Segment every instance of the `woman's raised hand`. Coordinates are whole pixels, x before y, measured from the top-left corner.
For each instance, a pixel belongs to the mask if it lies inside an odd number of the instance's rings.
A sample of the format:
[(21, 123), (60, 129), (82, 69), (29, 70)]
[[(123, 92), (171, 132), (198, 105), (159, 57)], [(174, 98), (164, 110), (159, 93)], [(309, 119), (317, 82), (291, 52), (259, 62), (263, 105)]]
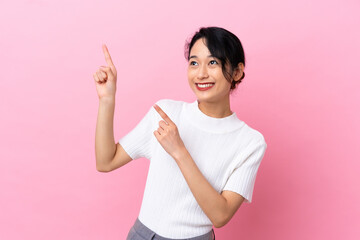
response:
[(102, 47), (105, 57), (106, 62), (108, 66), (100, 66), (99, 70), (96, 71), (93, 75), (95, 81), (96, 87), (97, 92), (99, 99), (106, 98), (115, 98), (116, 88), (117, 74), (116, 69), (112, 61), (111, 57), (107, 48), (105, 44), (103, 44)]

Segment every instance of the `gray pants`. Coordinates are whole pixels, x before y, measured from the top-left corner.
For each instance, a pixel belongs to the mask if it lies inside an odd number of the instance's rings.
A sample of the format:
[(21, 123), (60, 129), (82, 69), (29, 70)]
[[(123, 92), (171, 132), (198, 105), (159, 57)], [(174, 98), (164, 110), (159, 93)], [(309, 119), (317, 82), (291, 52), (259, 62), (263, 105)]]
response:
[[(137, 218), (134, 224), (130, 230), (126, 239), (127, 240), (173, 240), (175, 239), (165, 238), (160, 236), (151, 230), (142, 223), (141, 223), (139, 219)], [(200, 236), (184, 239), (177, 239), (180, 240), (215, 240), (215, 234), (213, 229), (209, 232)]]

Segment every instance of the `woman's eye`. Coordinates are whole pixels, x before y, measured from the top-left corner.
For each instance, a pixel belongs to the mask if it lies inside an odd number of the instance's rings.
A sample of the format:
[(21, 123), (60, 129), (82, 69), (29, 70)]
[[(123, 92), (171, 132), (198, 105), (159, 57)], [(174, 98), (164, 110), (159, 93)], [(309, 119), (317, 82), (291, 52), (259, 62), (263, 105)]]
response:
[(214, 65), (212, 64), (217, 64), (217, 61), (216, 60), (212, 60), (211, 59), (210, 64)]
[(192, 61), (191, 60), (190, 65), (196, 65), (198, 64), (194, 61)]

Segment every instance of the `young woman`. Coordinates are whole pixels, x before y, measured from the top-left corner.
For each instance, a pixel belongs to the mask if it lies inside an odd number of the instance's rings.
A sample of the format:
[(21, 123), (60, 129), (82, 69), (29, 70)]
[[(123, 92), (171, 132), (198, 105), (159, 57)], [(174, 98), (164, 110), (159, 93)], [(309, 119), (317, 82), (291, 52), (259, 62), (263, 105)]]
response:
[(96, 131), (96, 165), (98, 171), (109, 172), (126, 164), (132, 160), (144, 157), (150, 160), (149, 170), (140, 213), (128, 235), (127, 240), (154, 239), (184, 239), (203, 240), (216, 239), (212, 226), (219, 228), (228, 223), (243, 202), (251, 202), (256, 175), (267, 146), (263, 135), (240, 120), (230, 107), (230, 94), (244, 77), (245, 57), (241, 42), (234, 34), (222, 28), (210, 27), (200, 29), (186, 45), (185, 54), (188, 61), (188, 82), (197, 99), (191, 103), (167, 99), (161, 99), (152, 106), (136, 127), (115, 144), (113, 134), (113, 121), (117, 73), (106, 46), (103, 49), (108, 66), (101, 66), (94, 76), (100, 103)]

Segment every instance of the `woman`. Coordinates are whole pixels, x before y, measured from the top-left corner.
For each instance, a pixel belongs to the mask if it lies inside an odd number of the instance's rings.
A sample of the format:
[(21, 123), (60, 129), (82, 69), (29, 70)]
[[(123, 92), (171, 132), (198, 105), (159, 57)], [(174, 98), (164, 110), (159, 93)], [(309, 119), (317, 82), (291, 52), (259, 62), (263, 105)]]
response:
[(98, 171), (109, 172), (122, 166), (134, 159), (144, 157), (151, 160), (143, 199), (139, 215), (129, 233), (127, 239), (193, 239), (202, 240), (215, 239), (215, 235), (212, 227), (220, 228), (229, 221), (243, 202), (251, 202), (252, 195), (257, 171), (267, 146), (263, 135), (240, 120), (230, 108), (230, 94), (244, 77), (245, 58), (241, 42), (234, 34), (222, 28), (210, 27), (200, 29), (186, 45), (185, 54), (188, 61), (188, 82), (197, 99), (191, 103), (166, 99), (158, 100), (134, 129), (120, 139), (115, 146), (113, 135), (113, 120), (116, 84), (116, 70), (107, 48), (102, 46), (108, 66), (102, 66), (94, 75), (100, 103), (96, 131), (96, 162)]

